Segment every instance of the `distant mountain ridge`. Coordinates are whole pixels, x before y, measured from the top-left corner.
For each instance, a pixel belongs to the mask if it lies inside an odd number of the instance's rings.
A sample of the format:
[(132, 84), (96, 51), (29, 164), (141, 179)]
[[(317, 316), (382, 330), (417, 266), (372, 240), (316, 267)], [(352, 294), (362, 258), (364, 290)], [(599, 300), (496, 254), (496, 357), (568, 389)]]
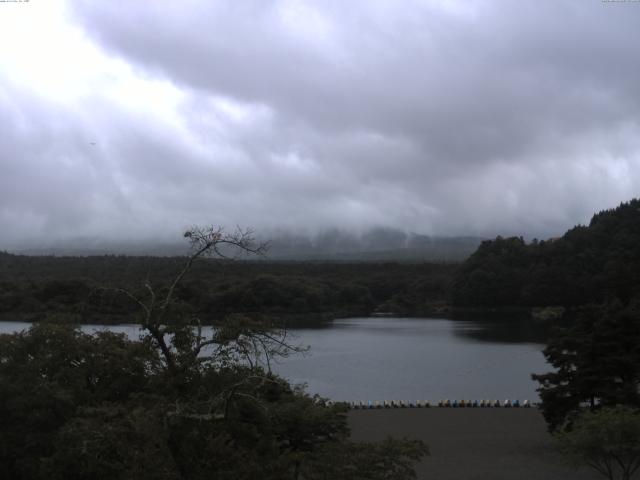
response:
[(430, 236), (384, 228), (368, 230), (362, 236), (339, 230), (325, 231), (313, 237), (298, 236), (286, 234), (274, 237), (270, 240), (269, 257), (275, 259), (358, 261), (374, 260), (435, 261), (461, 261), (468, 257), (478, 246), (483, 239), (479, 237), (446, 237)]
[[(348, 261), (428, 261), (459, 262), (468, 257), (479, 245), (483, 239), (479, 237), (463, 237), (429, 236), (388, 228), (375, 228), (361, 234), (357, 234), (338, 229), (330, 229), (314, 235), (303, 235), (281, 232), (268, 236), (257, 237), (257, 241), (266, 241), (269, 245), (267, 259), (273, 260)], [(31, 255), (78, 256), (91, 256), (107, 254), (141, 256), (178, 256), (186, 254), (186, 245), (181, 242), (104, 242), (93, 239), (79, 239), (74, 241), (33, 248), (18, 249), (15, 253)]]

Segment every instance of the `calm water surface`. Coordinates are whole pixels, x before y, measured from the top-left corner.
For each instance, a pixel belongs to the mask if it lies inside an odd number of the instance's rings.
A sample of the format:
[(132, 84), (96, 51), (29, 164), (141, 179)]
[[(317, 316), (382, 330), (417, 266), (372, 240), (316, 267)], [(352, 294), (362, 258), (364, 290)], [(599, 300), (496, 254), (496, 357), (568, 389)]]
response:
[[(436, 401), (441, 398), (458, 399), (524, 399), (537, 400), (536, 385), (530, 378), (531, 373), (545, 372), (550, 369), (542, 354), (544, 329), (528, 321), (510, 319), (500, 320), (457, 320), (390, 318), (355, 318), (336, 320), (322, 327), (291, 329), (297, 344), (310, 346), (310, 351), (306, 354), (280, 360), (274, 367), (277, 372), (294, 383), (307, 383), (309, 392), (337, 400), (425, 400)], [(125, 333), (132, 338), (138, 338), (139, 328), (135, 325), (104, 326), (96, 325), (83, 325), (83, 330), (89, 332), (104, 329)], [(28, 328), (29, 324), (16, 322), (0, 322), (0, 332), (12, 332)]]

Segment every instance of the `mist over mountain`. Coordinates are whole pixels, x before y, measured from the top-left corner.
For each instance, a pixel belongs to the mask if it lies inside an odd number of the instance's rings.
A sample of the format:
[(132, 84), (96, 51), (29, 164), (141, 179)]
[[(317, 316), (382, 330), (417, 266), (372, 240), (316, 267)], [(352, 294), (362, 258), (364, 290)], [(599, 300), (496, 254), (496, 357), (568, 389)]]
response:
[(270, 241), (269, 256), (274, 259), (285, 259), (332, 260), (340, 261), (361, 260), (393, 260), (418, 261), (422, 260), (437, 261), (461, 261), (468, 257), (478, 246), (483, 239), (479, 237), (465, 237), (461, 236), (451, 237), (430, 236), (388, 228), (374, 228), (359, 234), (337, 229), (324, 231), (314, 236), (295, 235), (286, 233), (273, 237)]
[[(483, 239), (479, 237), (465, 236), (431, 236), (389, 228), (379, 227), (356, 233), (336, 228), (326, 230), (313, 234), (294, 233), (282, 230), (269, 235), (257, 235), (257, 242), (268, 242), (269, 247), (267, 255), (267, 260), (365, 261), (462, 261), (473, 253)], [(108, 241), (92, 238), (77, 238), (64, 242), (54, 241), (46, 245), (15, 250), (15, 253), (31, 255), (81, 256), (113, 254), (118, 255), (171, 256), (184, 255), (187, 251), (187, 245), (181, 241), (169, 242), (163, 240), (142, 242)]]

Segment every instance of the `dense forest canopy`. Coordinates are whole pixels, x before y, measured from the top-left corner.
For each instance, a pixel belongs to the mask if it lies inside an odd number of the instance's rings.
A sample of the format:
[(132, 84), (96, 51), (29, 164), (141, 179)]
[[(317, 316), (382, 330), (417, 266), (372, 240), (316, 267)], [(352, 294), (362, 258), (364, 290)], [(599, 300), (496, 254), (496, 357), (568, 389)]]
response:
[[(257, 262), (253, 261), (225, 262), (204, 259), (193, 267), (190, 277), (183, 282), (177, 292), (179, 298), (206, 322), (214, 322), (229, 313), (243, 313), (290, 319), (334, 317), (341, 315), (363, 315), (378, 311), (402, 313), (427, 313), (440, 311), (446, 306), (449, 287), (456, 266), (452, 264), (424, 263), (400, 263)], [(126, 298), (109, 295), (100, 288), (111, 286), (122, 286), (137, 289), (147, 280), (158, 286), (166, 285), (185, 260), (181, 257), (137, 257), (115, 256), (71, 257), (40, 257), (20, 256), (0, 253), (0, 315), (8, 319), (41, 319), (58, 315), (75, 321), (116, 322), (128, 321), (136, 306)]]
[(570, 307), (617, 298), (626, 304), (632, 298), (640, 294), (640, 199), (634, 199), (613, 209), (602, 211), (594, 215), (588, 226), (576, 226), (559, 238), (526, 243), (522, 237), (499, 238), (483, 242), (475, 253), (458, 270), (452, 289), (452, 304), (459, 306), (484, 306), (488, 307), (560, 305)]

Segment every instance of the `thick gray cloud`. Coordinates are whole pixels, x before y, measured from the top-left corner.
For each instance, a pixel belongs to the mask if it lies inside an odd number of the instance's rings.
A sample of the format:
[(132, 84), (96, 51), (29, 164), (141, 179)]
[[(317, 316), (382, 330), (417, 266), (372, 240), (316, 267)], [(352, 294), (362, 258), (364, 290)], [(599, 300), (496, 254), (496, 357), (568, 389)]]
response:
[[(71, 22), (104, 57), (126, 66), (141, 83), (166, 85), (140, 99), (124, 95), (118, 103), (105, 93), (110, 82), (87, 85), (90, 94), (78, 97), (72, 108), (18, 87), (0, 73), (0, 84), (10, 101), (1, 103), (0, 219), (9, 227), (0, 240), (15, 242), (40, 236), (169, 237), (189, 223), (250, 224), (261, 230), (280, 227), (313, 231), (334, 226), (360, 229), (381, 224), (429, 234), (520, 234), (543, 236), (560, 234), (575, 223), (587, 221), (593, 211), (613, 206), (640, 193), (640, 4), (576, 0), (532, 1), (349, 1), (206, 1), (154, 2), (149, 0), (129, 3), (78, 1), (67, 4)], [(166, 103), (163, 91), (175, 91), (176, 99)], [(136, 100), (136, 108), (129, 108), (126, 99)], [(168, 106), (158, 115), (156, 103)]]

